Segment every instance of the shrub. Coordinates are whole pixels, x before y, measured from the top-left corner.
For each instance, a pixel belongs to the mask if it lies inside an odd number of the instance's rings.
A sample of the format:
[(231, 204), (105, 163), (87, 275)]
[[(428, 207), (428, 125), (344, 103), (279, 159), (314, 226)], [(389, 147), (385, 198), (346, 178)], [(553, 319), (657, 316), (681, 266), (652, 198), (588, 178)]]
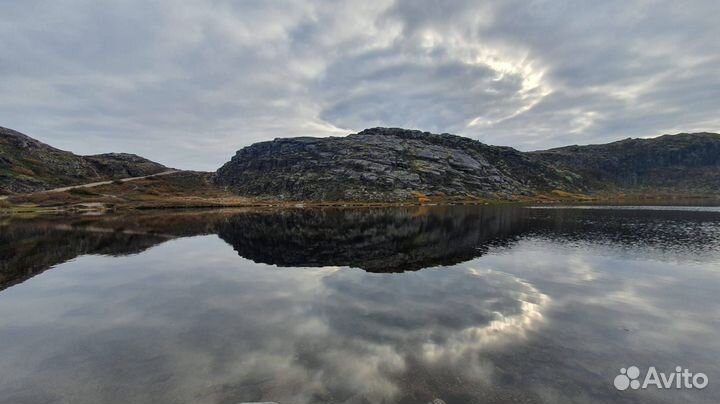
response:
[(430, 202), (430, 198), (428, 197), (424, 194), (420, 192), (412, 192), (413, 196), (416, 198), (418, 203), (425, 203)]

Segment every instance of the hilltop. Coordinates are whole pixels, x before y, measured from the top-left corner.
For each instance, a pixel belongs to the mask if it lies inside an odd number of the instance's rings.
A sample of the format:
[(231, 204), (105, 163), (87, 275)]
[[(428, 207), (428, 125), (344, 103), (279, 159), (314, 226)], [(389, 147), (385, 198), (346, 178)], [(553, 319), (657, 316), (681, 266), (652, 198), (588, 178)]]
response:
[[(251, 145), (239, 150), (232, 159), (214, 173), (186, 171), (166, 172), (166, 167), (135, 155), (119, 153), (83, 156), (60, 150), (12, 130), (0, 127), (0, 194), (10, 194), (6, 201), (0, 196), (0, 207), (30, 209), (40, 208), (107, 209), (245, 206), (344, 205), (439, 203), (487, 203), (501, 201), (537, 202), (687, 198), (720, 196), (720, 135), (712, 133), (667, 135), (649, 139), (627, 139), (603, 145), (570, 146), (536, 152), (522, 152), (512, 148), (488, 145), (465, 137), (394, 128), (373, 128), (343, 137), (314, 137), (281, 138)], [(53, 188), (125, 178), (91, 187), (42, 192)]]
[(218, 170), (214, 177), (216, 183), (244, 196), (310, 201), (394, 201), (430, 198), (466, 199), (471, 198), (507, 199), (552, 194), (558, 195), (601, 194), (624, 192), (707, 193), (720, 193), (720, 135), (708, 133), (684, 134), (647, 139), (629, 139), (604, 145), (572, 146), (537, 152), (522, 152), (512, 148), (487, 145), (465, 137), (393, 128), (374, 128), (344, 137), (314, 138), (308, 137), (277, 139), (252, 145), (239, 150), (231, 160)]
[(32, 192), (96, 181), (142, 176), (165, 171), (169, 169), (163, 165), (133, 154), (115, 153), (82, 156), (55, 148), (14, 130), (0, 127), (0, 194)]
[(530, 153), (531, 157), (562, 169), (572, 171), (583, 178), (584, 187), (591, 190), (661, 190), (679, 192), (720, 192), (720, 133), (684, 133), (645, 139), (628, 139), (606, 144), (564, 147)]
[(255, 144), (242, 149), (215, 174), (215, 182), (231, 189), (242, 195), (297, 200), (397, 201), (426, 196), (451, 197), (510, 197), (514, 195), (532, 195), (538, 192), (560, 189), (578, 192), (581, 188), (578, 176), (509, 147), (490, 146), (465, 137), (392, 128), (374, 128), (344, 137), (314, 138), (308, 137), (280, 139)]

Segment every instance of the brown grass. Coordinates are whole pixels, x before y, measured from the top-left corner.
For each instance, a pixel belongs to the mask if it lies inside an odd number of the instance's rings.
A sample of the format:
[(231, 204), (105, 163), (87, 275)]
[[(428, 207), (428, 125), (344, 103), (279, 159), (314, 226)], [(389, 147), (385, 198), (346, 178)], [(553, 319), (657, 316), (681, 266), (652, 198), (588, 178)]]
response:
[(53, 192), (11, 195), (6, 201), (0, 200), (0, 209), (5, 211), (61, 209), (73, 211), (87, 209), (84, 205), (89, 203), (110, 210), (143, 209), (244, 207), (270, 206), (277, 207), (332, 207), (359, 206), (372, 207), (419, 205), (428, 204), (487, 204), (510, 203), (555, 203), (609, 201), (626, 202), (647, 199), (690, 199), (693, 195), (641, 194), (610, 193), (588, 195), (557, 190), (542, 194), (531, 195), (499, 196), (481, 196), (471, 195), (460, 197), (450, 197), (441, 194), (429, 195), (414, 191), (412, 200), (393, 202), (336, 201), (283, 201), (242, 197), (213, 184), (209, 181), (210, 173), (180, 172), (173, 174), (126, 182), (116, 181), (110, 184), (91, 188), (79, 188), (64, 192)]

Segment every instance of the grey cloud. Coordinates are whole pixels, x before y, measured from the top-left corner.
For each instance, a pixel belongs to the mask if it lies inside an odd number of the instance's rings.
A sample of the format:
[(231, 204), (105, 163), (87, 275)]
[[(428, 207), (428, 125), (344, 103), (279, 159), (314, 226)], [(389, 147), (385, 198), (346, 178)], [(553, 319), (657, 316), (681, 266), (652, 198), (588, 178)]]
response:
[(716, 112), (720, 101), (720, 28), (714, 19), (720, 10), (718, 2), (622, 1), (597, 2), (517, 1), (500, 2), (399, 0), (370, 2), (317, 0), (276, 2), (191, 1), (179, 3), (166, 0), (113, 2), (70, 1), (58, 2), (3, 2), (0, 29), (0, 125), (15, 128), (59, 147), (82, 153), (132, 151), (180, 168), (216, 169), (238, 148), (259, 140), (298, 135), (325, 136), (343, 134), (373, 126), (400, 126), (465, 135), (491, 143), (534, 149), (573, 143), (605, 142), (629, 136), (649, 136), (688, 130), (720, 130)]
[(322, 111), (321, 118), (344, 127), (356, 129), (378, 125), (408, 127), (437, 131), (455, 130), (462, 129), (479, 110), (488, 113), (506, 108), (513, 102), (512, 94), (518, 91), (519, 83), (511, 78), (496, 82), (494, 71), (484, 66), (473, 66), (457, 62), (446, 56), (416, 57), (412, 55), (395, 55), (384, 52), (372, 52), (339, 62), (329, 68), (319, 90), (329, 105)]
[[(344, 402), (388, 402), (400, 394), (417, 395), (452, 368), (452, 378), (478, 385), (491, 379), (492, 361), (477, 361), (492, 352), (510, 351), (522, 343), (527, 334), (544, 325), (542, 314), (550, 304), (549, 298), (521, 279), (500, 272), (459, 267), (452, 269), (431, 269), (403, 274), (368, 274), (356, 269), (327, 267), (286, 270), (247, 261), (215, 237), (197, 237), (167, 242), (138, 255), (112, 259), (100, 256), (84, 256), (73, 262), (77, 271), (51, 271), (45, 285), (55, 285), (52, 293), (44, 289), (18, 297), (28, 311), (23, 313), (3, 307), (2, 318), (15, 320), (16, 329), (0, 328), (0, 336), (17, 335), (26, 343), (14, 345), (12, 352), (1, 351), (0, 362), (6, 368), (15, 362), (14, 373), (0, 378), (0, 386), (16, 401), (43, 401), (58, 395), (82, 397), (89, 402), (143, 401), (215, 403), (270, 400), (285, 403), (312, 403), (329, 396), (353, 398)], [(197, 273), (197, 253), (187, 245), (200, 246), (214, 261)], [(60, 326), (45, 327), (48, 318), (62, 319)], [(67, 363), (73, 364), (73, 372), (66, 372)]]

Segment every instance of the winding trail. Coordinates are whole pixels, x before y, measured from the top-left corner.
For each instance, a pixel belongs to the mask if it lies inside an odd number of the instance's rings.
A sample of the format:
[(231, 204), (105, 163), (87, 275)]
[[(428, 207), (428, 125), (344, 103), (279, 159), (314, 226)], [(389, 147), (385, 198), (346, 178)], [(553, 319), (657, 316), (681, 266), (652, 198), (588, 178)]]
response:
[[(73, 189), (84, 188), (90, 188), (99, 186), (112, 184), (113, 182), (118, 181), (118, 179), (113, 179), (115, 180), (110, 180), (90, 183), (82, 184), (51, 189), (29, 193), (23, 195), (29, 195), (43, 193), (63, 192), (68, 191)], [(136, 177), (131, 177), (119, 179), (122, 182), (127, 182), (144, 179), (152, 177), (168, 175), (171, 174), (181, 172), (181, 170), (170, 170), (159, 173)], [(0, 200), (5, 200), (10, 196), (6, 195), (4, 196), (0, 196)]]

